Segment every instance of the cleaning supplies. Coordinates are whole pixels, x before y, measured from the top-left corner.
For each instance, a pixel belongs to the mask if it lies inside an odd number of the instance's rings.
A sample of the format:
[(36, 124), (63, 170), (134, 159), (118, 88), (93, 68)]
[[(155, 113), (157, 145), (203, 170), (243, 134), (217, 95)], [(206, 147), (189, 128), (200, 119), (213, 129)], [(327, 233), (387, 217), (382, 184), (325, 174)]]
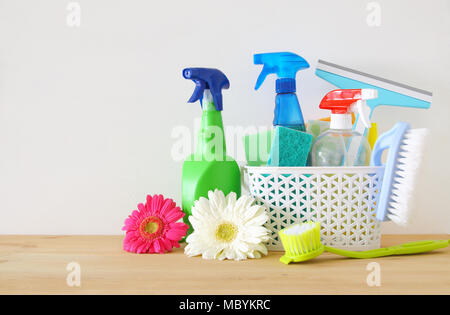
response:
[[(318, 120), (309, 120), (306, 125), (306, 132), (312, 135), (313, 137), (313, 143), (317, 137), (321, 134), (328, 130), (329, 130), (330, 126), (331, 116), (329, 117), (322, 118)], [(355, 121), (355, 117), (356, 117), (354, 113), (350, 113), (352, 114), (352, 125)]]
[(306, 223), (294, 225), (280, 231), (279, 233), (283, 246), (285, 250), (285, 254), (280, 258), (280, 262), (287, 264), (294, 262), (301, 262), (309, 260), (318, 256), (325, 251), (339, 255), (352, 258), (368, 259), (396, 255), (405, 255), (422, 253), (450, 246), (450, 240), (436, 240), (412, 242), (390, 247), (371, 250), (358, 252), (329, 247), (322, 244), (320, 238), (320, 222), (306, 222)]
[[(356, 131), (352, 131), (352, 117), (351, 112), (357, 111), (362, 120), (367, 127), (371, 125), (365, 113), (366, 101), (377, 97), (377, 91), (372, 89), (344, 89), (342, 90), (335, 90), (327, 93), (321, 102), (319, 107), (322, 109), (327, 109), (332, 111), (330, 125), (330, 129), (317, 138), (312, 148), (311, 155), (312, 166), (369, 166), (371, 149), (366, 137)], [(360, 149), (357, 151), (350, 150), (352, 143), (356, 143)]]
[(450, 240), (426, 240), (422, 241), (410, 242), (399, 245), (383, 248), (359, 252), (355, 251), (350, 251), (336, 248), (326, 247), (325, 248), (326, 251), (332, 253), (342, 256), (352, 258), (367, 259), (390, 256), (399, 255), (406, 255), (423, 253), (431, 251), (442, 248), (448, 247), (450, 243)]
[(249, 193), (266, 207), (269, 217), (267, 226), (271, 231), (271, 239), (268, 246), (270, 250), (282, 250), (282, 245), (278, 236), (279, 231), (301, 221), (313, 220), (322, 222), (321, 236), (324, 245), (354, 250), (368, 250), (380, 247), (381, 223), (375, 217), (376, 203), (381, 186), (384, 167), (365, 167), (247, 167), (243, 168), (245, 175), (244, 187), (248, 187)]
[(275, 130), (275, 135), (273, 140), (269, 159), (267, 165), (270, 166), (302, 167), (306, 165), (312, 142), (312, 135), (307, 133), (288, 128), (277, 126)]
[[(316, 70), (316, 75), (329, 82), (339, 88), (344, 89), (376, 89), (378, 93), (378, 97), (367, 102), (368, 105), (366, 115), (371, 119), (374, 109), (381, 105), (417, 108), (422, 108), (426, 109), (430, 107), (432, 98), (432, 93), (427, 91), (365, 73), (325, 61), (319, 59)], [(354, 126), (354, 130), (366, 136), (367, 131), (366, 127), (361, 121), (358, 116)], [(356, 151), (360, 150), (359, 142), (352, 142), (349, 148), (350, 153), (350, 157), (357, 156)]]
[[(306, 124), (306, 132), (313, 136), (313, 143), (317, 137), (321, 134), (328, 130), (330, 126), (331, 117), (325, 117), (327, 118), (322, 118), (318, 120), (309, 120)], [(367, 138), (372, 148), (376, 141), (377, 137), (377, 123), (371, 123), (371, 128), (370, 126), (369, 131), (367, 134)], [(356, 116), (352, 112), (352, 124), (354, 124)]]
[(246, 158), (248, 166), (266, 166), (269, 158), (272, 145), (273, 138), (275, 133), (274, 129), (270, 128), (270, 129), (262, 131), (255, 134), (248, 134), (243, 136), (243, 141), (245, 150)]
[[(273, 166), (305, 166), (312, 139), (311, 135), (304, 133), (305, 129), (305, 125), (301, 109), (296, 94), (296, 73), (300, 70), (309, 68), (308, 62), (301, 57), (293, 53), (287, 52), (281, 52), (277, 53), (263, 53), (254, 55), (254, 64), (263, 65), (263, 68), (258, 78), (255, 86), (255, 90), (259, 89), (266, 77), (270, 74), (277, 74), (276, 87), (276, 95), (273, 125), (275, 130), (272, 140), (270, 154), (266, 165)], [(263, 135), (258, 134), (244, 137), (244, 142), (247, 156), (251, 155), (249, 151), (251, 144), (248, 144), (248, 140), (258, 141), (262, 138), (268, 138)], [(246, 158), (249, 165), (260, 164)]]
[(312, 136), (313, 138), (313, 142), (319, 136), (323, 133), (329, 130), (330, 122), (321, 120), (309, 120), (306, 125), (306, 132)]
[[(378, 93), (378, 97), (367, 101), (368, 109), (368, 117), (371, 118), (375, 108), (381, 105), (407, 107), (428, 109), (431, 104), (432, 96), (431, 92), (420, 89), (362, 72), (321, 60), (319, 59), (316, 70), (316, 75), (341, 89), (376, 89)], [(364, 135), (366, 132), (366, 128), (362, 123), (358, 116), (354, 130)]]
[(300, 70), (309, 68), (308, 62), (300, 56), (290, 52), (281, 52), (277, 53), (263, 53), (254, 55), (254, 64), (264, 66), (258, 78), (254, 90), (258, 90), (261, 85), (269, 74), (276, 74), (278, 78), (276, 81), (276, 96), (273, 126), (281, 126), (298, 130), (305, 131), (305, 126), (303, 117), (296, 93), (296, 73)]
[(294, 225), (279, 231), (279, 235), (283, 246), (285, 250), (285, 254), (280, 258), (280, 262), (287, 264), (294, 262), (300, 262), (312, 259), (322, 254), (325, 248), (320, 239), (320, 222), (306, 222), (308, 223)]
[[(191, 209), (195, 201), (202, 197), (206, 197), (209, 191), (217, 188), (227, 194), (234, 192), (239, 198), (241, 191), (240, 168), (234, 159), (226, 155), (225, 137), (221, 112), (223, 108), (222, 101), (222, 89), (229, 89), (229, 82), (226, 76), (218, 69), (202, 68), (187, 68), (183, 70), (183, 77), (194, 81), (196, 85), (194, 92), (188, 102), (195, 102), (199, 99), (203, 109), (200, 130), (198, 134), (198, 141), (196, 151), (185, 160), (183, 164), (182, 177), (182, 209), (187, 214), (184, 218), (184, 223), (189, 224), (188, 218), (191, 214)], [(192, 231), (192, 226), (189, 227), (188, 236)]]
[[(254, 64), (263, 65), (263, 69), (258, 77), (255, 87), (257, 91), (268, 75), (273, 74), (277, 74), (275, 107), (273, 125), (275, 128), (279, 126), (292, 129), (299, 131), (305, 131), (305, 125), (302, 113), (296, 93), (296, 73), (301, 70), (309, 68), (308, 62), (300, 56), (290, 52), (280, 52), (276, 53), (263, 53), (254, 55)], [(248, 166), (260, 166), (267, 165), (274, 166), (304, 166), (302, 157), (305, 152), (311, 150), (307, 145), (309, 136), (299, 133), (289, 133), (285, 130), (276, 130), (273, 132), (266, 131), (250, 135), (244, 135), (243, 140)], [(278, 157), (288, 157), (288, 154), (297, 150), (301, 151), (294, 158), (293, 156), (288, 160), (283, 160), (281, 165), (278, 162)], [(272, 149), (268, 157), (265, 150), (268, 146)], [(274, 146), (272, 142), (275, 138), (277, 134), (277, 141)], [(284, 150), (289, 150), (283, 154)], [(288, 140), (291, 142), (284, 142)]]
[(424, 139), (427, 133), (427, 129), (410, 129), (409, 123), (403, 122), (399, 122), (389, 131), (381, 135), (375, 144), (371, 161), (371, 165), (376, 166), (382, 166), (381, 158), (384, 151), (389, 148), (379, 199), (377, 203), (376, 217), (380, 221), (385, 221), (389, 219), (398, 224), (404, 226), (408, 224), (410, 217), (410, 211), (409, 202), (411, 198), (414, 186), (415, 177), (421, 160), (421, 156), (423, 151)]
[(373, 150), (375, 144), (377, 140), (378, 134), (377, 123), (371, 123), (371, 126), (367, 135), (367, 138), (371, 148)]

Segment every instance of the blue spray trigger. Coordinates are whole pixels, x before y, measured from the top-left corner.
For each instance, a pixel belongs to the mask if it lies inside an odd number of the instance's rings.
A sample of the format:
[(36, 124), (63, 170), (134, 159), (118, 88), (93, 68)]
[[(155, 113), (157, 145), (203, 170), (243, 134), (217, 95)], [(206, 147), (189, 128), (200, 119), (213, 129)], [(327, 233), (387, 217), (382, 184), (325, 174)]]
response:
[(299, 70), (306, 69), (310, 67), (309, 63), (305, 59), (298, 55), (290, 52), (279, 52), (275, 53), (268, 53), (254, 54), (254, 65), (262, 64), (263, 68), (258, 78), (255, 86), (255, 90), (259, 89), (259, 88), (269, 74), (276, 74), (278, 78), (289, 78), (295, 80), (296, 74)]
[(202, 102), (203, 96), (204, 91), (206, 86), (205, 82), (200, 80), (194, 80), (196, 86), (194, 91), (192, 95), (188, 101), (190, 103), (196, 102), (196, 101), (200, 100), (200, 102)]
[(220, 112), (223, 108), (222, 101), (222, 89), (228, 89), (230, 85), (229, 81), (225, 75), (220, 70), (211, 68), (187, 68), (183, 70), (183, 77), (186, 79), (190, 79), (194, 81), (196, 86), (194, 91), (191, 97), (187, 102), (195, 102), (199, 99), (202, 104), (203, 95), (205, 89), (209, 89), (212, 95), (216, 110)]
[[(271, 67), (266, 65), (264, 65), (262, 70), (260, 74), (257, 79), (256, 85), (255, 86), (255, 90), (258, 90), (268, 75), (276, 72), (275, 67)], [(255, 64), (262, 64), (260, 63), (256, 63), (255, 61)], [(256, 55), (255, 56), (256, 58)]]
[(298, 130), (305, 131), (305, 126), (303, 116), (296, 93), (296, 75), (299, 70), (306, 69), (310, 67), (309, 63), (303, 58), (295, 53), (287, 52), (278, 52), (274, 53), (260, 53), (253, 56), (255, 65), (264, 65), (256, 81), (255, 90), (259, 88), (269, 74), (276, 74), (277, 76), (275, 91), (277, 94), (275, 101), (275, 105), (273, 126), (281, 126)]

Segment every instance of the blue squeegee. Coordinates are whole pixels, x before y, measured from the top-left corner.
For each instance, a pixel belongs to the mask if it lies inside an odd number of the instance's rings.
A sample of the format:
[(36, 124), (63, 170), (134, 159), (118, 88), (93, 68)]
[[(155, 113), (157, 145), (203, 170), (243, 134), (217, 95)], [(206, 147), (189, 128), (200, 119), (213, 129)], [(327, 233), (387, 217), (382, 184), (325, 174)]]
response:
[[(370, 119), (375, 108), (381, 105), (406, 107), (426, 109), (430, 107), (432, 99), (432, 93), (427, 91), (365, 73), (325, 61), (319, 59), (316, 70), (316, 75), (341, 89), (376, 89), (378, 92), (378, 98), (366, 101), (370, 108), (369, 119)], [(353, 130), (365, 135), (366, 129), (359, 119), (357, 115)]]
[[(316, 69), (316, 75), (336, 86), (341, 89), (373, 89), (377, 90), (378, 98), (367, 100), (367, 111), (363, 114), (370, 120), (375, 108), (381, 105), (429, 109), (432, 99), (432, 93), (427, 91), (362, 72), (325, 61), (319, 59)], [(361, 134), (366, 135), (367, 129), (357, 114), (353, 129)], [(358, 156), (360, 148), (360, 141), (352, 141), (348, 148), (349, 156)], [(352, 165), (354, 161), (348, 161)]]

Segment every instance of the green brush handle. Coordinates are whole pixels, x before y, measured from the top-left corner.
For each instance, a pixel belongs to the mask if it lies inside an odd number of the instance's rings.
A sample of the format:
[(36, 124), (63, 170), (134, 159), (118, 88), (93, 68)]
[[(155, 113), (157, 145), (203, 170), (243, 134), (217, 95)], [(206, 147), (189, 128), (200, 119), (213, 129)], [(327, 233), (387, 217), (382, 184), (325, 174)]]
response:
[(358, 252), (339, 249), (325, 246), (325, 250), (332, 253), (346, 257), (363, 259), (380, 257), (396, 255), (405, 255), (422, 253), (442, 248), (449, 246), (450, 242), (449, 240), (430, 240), (428, 241), (423, 241), (411, 242), (399, 245), (383, 248), (372, 250)]

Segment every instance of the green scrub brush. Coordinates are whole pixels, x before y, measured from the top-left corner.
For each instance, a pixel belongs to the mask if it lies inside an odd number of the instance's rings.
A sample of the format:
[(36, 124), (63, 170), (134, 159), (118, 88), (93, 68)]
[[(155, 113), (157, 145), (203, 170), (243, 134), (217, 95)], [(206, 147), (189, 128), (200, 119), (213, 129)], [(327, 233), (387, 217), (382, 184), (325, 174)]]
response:
[(279, 259), (282, 263), (287, 264), (294, 262), (300, 262), (309, 260), (320, 255), (324, 250), (338, 255), (353, 258), (365, 259), (396, 255), (405, 255), (422, 253), (446, 247), (450, 244), (450, 240), (435, 240), (411, 242), (400, 245), (377, 249), (359, 252), (339, 249), (325, 246), (320, 241), (320, 222), (306, 222), (308, 223), (294, 225), (280, 231), (279, 235), (286, 253)]
[(312, 259), (322, 254), (325, 248), (320, 239), (320, 222), (308, 222), (303, 224), (297, 224), (281, 230), (279, 234), (282, 244), (285, 250), (285, 254), (279, 259), (283, 263), (288, 264), (292, 262), (300, 262)]

